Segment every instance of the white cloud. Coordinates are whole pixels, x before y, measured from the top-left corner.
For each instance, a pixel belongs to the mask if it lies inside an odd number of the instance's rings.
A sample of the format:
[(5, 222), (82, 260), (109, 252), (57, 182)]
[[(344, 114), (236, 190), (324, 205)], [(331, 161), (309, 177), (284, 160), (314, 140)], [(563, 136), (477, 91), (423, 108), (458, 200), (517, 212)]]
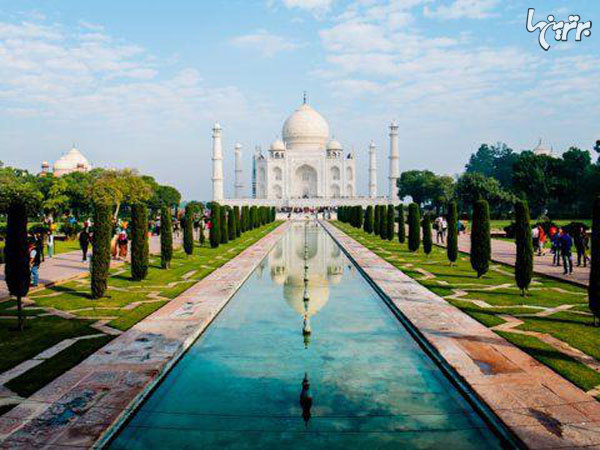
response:
[(426, 6), (424, 9), (424, 15), (427, 17), (436, 17), (445, 20), (464, 18), (475, 19), (484, 19), (496, 15), (493, 11), (495, 7), (499, 4), (499, 0), (455, 0), (449, 5), (441, 5), (435, 9), (432, 9)]
[(308, 11), (315, 13), (322, 13), (328, 11), (331, 7), (334, 0), (282, 0), (283, 4), (288, 8), (296, 8)]
[(232, 44), (240, 48), (245, 48), (260, 52), (264, 57), (272, 57), (278, 53), (295, 49), (301, 47), (301, 44), (285, 39), (287, 38), (270, 33), (264, 29), (260, 29), (253, 33), (248, 34), (235, 37), (231, 41)]

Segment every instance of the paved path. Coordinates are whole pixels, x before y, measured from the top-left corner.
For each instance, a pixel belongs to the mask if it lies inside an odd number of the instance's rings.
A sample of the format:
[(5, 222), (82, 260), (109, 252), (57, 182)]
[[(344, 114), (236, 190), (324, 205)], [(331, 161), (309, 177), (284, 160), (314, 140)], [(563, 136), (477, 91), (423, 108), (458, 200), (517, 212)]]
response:
[[(572, 275), (564, 275), (562, 267), (552, 265), (552, 254), (547, 249), (545, 256), (534, 256), (534, 272), (552, 277), (569, 281), (585, 286), (589, 286), (589, 264), (587, 268), (574, 266)], [(516, 257), (516, 246), (514, 242), (498, 239), (492, 239), (492, 260), (514, 266)], [(458, 242), (459, 250), (468, 253), (470, 252), (470, 235), (460, 234)], [(576, 253), (573, 254), (574, 264), (576, 263)], [(435, 243), (435, 234), (433, 237)]]
[[(42, 264), (39, 269), (40, 281), (40, 288), (67, 280), (82, 277), (89, 273), (89, 257), (87, 262), (82, 262), (82, 255), (81, 251), (73, 251), (56, 255), (52, 259), (47, 258)], [(4, 264), (0, 265), (0, 300), (7, 298), (9, 295), (5, 281)], [(160, 239), (157, 235), (149, 238), (149, 249), (151, 254), (160, 254)], [(174, 248), (181, 246), (181, 239), (174, 239)], [(112, 264), (119, 264), (119, 261), (113, 261)]]
[(116, 338), (97, 352), (37, 392), (0, 418), (0, 449), (58, 448), (89, 448), (100, 439), (107, 437), (107, 430), (115, 430), (112, 426), (121, 423), (137, 406), (211, 322), (270, 250), (286, 232), (290, 225), (286, 222), (200, 281), (175, 299)]
[(322, 223), (326, 228), (426, 339), (488, 405), (505, 424), (531, 449), (593, 447), (600, 448), (600, 403), (566, 380), (455, 307), (422, 286), (389, 263), (329, 223)]

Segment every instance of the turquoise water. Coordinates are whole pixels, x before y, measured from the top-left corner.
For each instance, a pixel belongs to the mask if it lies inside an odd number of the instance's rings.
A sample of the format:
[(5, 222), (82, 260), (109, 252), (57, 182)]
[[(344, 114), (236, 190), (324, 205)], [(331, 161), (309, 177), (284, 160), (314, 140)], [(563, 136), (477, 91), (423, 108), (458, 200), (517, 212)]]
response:
[[(467, 402), (417, 344), (324, 230), (313, 223), (308, 228), (297, 222), (234, 296), (221, 314), (175, 366), (110, 444), (110, 448), (142, 449), (157, 448), (327, 449), (448, 448), (500, 448), (501, 444)], [(305, 254), (309, 268), (305, 277)]]

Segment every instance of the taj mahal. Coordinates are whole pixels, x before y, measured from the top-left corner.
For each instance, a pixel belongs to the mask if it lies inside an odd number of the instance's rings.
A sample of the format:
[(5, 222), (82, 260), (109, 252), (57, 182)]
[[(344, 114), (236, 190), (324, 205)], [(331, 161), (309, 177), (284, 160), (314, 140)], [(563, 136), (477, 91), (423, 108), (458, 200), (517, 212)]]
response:
[(271, 143), (266, 154), (261, 150), (254, 154), (252, 162), (252, 177), (251, 196), (244, 196), (242, 157), (242, 145), (235, 144), (235, 198), (224, 199), (222, 129), (218, 122), (212, 128), (212, 185), (213, 201), (226, 203), (230, 205), (265, 205), (281, 207), (319, 207), (383, 203), (400, 203), (396, 186), (399, 175), (398, 126), (395, 122), (390, 123), (389, 172), (389, 186), (387, 196), (377, 196), (377, 149), (373, 142), (369, 145), (368, 194), (362, 196), (357, 194), (357, 172), (355, 154), (345, 151), (339, 141), (331, 137), (328, 121), (308, 103), (305, 95), (303, 103), (283, 122), (281, 138)]

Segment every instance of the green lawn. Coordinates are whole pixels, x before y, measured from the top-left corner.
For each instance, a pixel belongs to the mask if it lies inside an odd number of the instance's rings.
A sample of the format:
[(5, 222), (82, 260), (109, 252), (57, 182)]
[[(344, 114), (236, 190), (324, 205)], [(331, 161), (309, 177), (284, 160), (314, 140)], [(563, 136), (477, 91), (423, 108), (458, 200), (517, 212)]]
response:
[[(513, 221), (509, 219), (507, 220), (491, 220), (490, 223), (492, 231), (503, 231), (504, 227), (508, 226)], [(591, 219), (560, 219), (556, 220), (552, 220), (555, 224), (559, 226), (566, 225), (572, 222), (582, 222), (586, 224), (591, 227)], [(536, 221), (536, 219), (532, 218), (532, 221)]]
[[(196, 244), (193, 255), (187, 257), (182, 250), (175, 250), (170, 270), (160, 269), (160, 257), (150, 257), (150, 266), (147, 278), (140, 282), (132, 281), (128, 264), (110, 271), (107, 294), (103, 299), (91, 299), (90, 294), (89, 279), (85, 278), (71, 281), (34, 292), (30, 297), (36, 304), (27, 306), (25, 310), (28, 315), (27, 328), (22, 334), (14, 330), (16, 320), (4, 319), (0, 322), (0, 372), (7, 370), (67, 338), (100, 333), (100, 331), (89, 326), (101, 318), (109, 321), (107, 325), (116, 329), (125, 331), (147, 316), (161, 307), (277, 227), (282, 222), (275, 222), (247, 232), (238, 239), (213, 249), (206, 242), (204, 246)], [(99, 348), (101, 339), (82, 340), (10, 382), (11, 389), (24, 394), (30, 394), (73, 366)], [(71, 313), (79, 319), (66, 319), (55, 316), (35, 316), (41, 313), (40, 307), (53, 308)], [(14, 301), (0, 302), (0, 315), (14, 315)]]
[[(79, 242), (78, 239), (64, 240), (59, 240), (55, 239), (54, 244), (55, 242), (55, 254), (59, 254), (73, 251), (80, 250)], [(47, 248), (46, 253), (47, 255)]]
[[(514, 282), (514, 269), (510, 266), (493, 263), (489, 273), (479, 279), (471, 268), (468, 254), (460, 253), (458, 262), (453, 266), (449, 266), (445, 249), (434, 246), (431, 254), (427, 256), (420, 250), (414, 253), (409, 252), (406, 244), (401, 244), (396, 240), (386, 241), (340, 222), (332, 222), (350, 236), (376, 253), (428, 288), (488, 327), (499, 325), (506, 322), (499, 316), (503, 314), (515, 316), (524, 322), (518, 329), (549, 334), (600, 360), (600, 329), (593, 327), (593, 320), (587, 307), (587, 293), (585, 289), (553, 279), (536, 275), (532, 284), (529, 297), (522, 297)], [(587, 390), (600, 384), (600, 374), (556, 350), (535, 337), (519, 335), (512, 333), (502, 333), (502, 337), (510, 334), (510, 341), (575, 384)], [(531, 317), (537, 312), (564, 304), (573, 305), (572, 311), (561, 312), (545, 317)], [(494, 308), (479, 306), (467, 300), (484, 300)], [(436, 277), (426, 279), (418, 269), (424, 270)], [(446, 298), (455, 295), (457, 290), (463, 291), (465, 295), (454, 298)]]

